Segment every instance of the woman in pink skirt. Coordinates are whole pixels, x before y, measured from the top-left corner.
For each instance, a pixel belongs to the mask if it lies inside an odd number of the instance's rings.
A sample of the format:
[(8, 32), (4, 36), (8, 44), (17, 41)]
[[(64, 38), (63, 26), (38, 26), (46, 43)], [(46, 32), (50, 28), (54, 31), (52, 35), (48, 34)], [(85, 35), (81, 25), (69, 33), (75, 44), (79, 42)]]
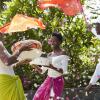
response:
[(68, 56), (66, 55), (64, 50), (62, 50), (60, 46), (62, 42), (63, 38), (61, 34), (59, 33), (53, 33), (51, 38), (48, 43), (50, 44), (53, 50), (52, 52), (48, 54), (48, 57), (52, 63), (51, 63), (49, 67), (43, 67), (43, 65), (40, 69), (40, 67), (37, 67), (37, 69), (40, 73), (44, 73), (47, 69), (48, 71), (48, 75), (44, 82), (42, 84), (38, 89), (33, 98), (33, 100), (60, 100), (60, 98), (62, 94), (64, 87), (64, 80), (62, 74), (63, 76), (63, 73), (67, 71), (68, 60)]

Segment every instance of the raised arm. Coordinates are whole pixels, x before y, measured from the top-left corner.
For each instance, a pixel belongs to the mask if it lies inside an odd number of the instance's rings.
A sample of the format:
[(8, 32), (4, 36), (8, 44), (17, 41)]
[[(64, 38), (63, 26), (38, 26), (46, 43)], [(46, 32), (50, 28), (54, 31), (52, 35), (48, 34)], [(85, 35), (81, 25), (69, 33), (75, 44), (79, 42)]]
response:
[(16, 52), (12, 55), (10, 54), (9, 53), (5, 47), (4, 46), (2, 42), (0, 42), (0, 58), (4, 64), (5, 62), (6, 65), (10, 65), (13, 64), (17, 62), (17, 59), (21, 52), (25, 50), (30, 50), (28, 47), (30, 46), (24, 46), (22, 47)]
[[(30, 45), (23, 45), (19, 50), (8, 58), (8, 65), (10, 65), (17, 62), (17, 59), (21, 52), (24, 51), (28, 51), (32, 50), (30, 47)], [(26, 58), (26, 60), (27, 60), (27, 59)]]
[(4, 46), (2, 42), (0, 42), (0, 57), (1, 61), (5, 64), (8, 64), (8, 58), (11, 56)]

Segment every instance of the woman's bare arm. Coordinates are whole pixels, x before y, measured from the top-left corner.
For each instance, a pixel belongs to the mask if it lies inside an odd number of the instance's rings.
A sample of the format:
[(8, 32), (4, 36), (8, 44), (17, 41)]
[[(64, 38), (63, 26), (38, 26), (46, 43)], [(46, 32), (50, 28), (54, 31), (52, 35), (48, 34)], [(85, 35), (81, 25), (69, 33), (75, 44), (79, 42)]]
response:
[(1, 55), (0, 53), (0, 58), (2, 61), (3, 62), (7, 64), (7, 65), (11, 65), (17, 62), (18, 60), (17, 59), (21, 52), (24, 51), (28, 51), (32, 49), (29, 49), (29, 46), (22, 46), (17, 52), (12, 55), (8, 54), (8, 52), (6, 48), (5, 48), (3, 44), (1, 44), (0, 47), (0, 51)]
[(19, 61), (17, 59), (21, 52), (19, 51), (9, 57), (8, 58), (8, 62), (7, 60), (8, 64), (9, 65), (13, 64)]

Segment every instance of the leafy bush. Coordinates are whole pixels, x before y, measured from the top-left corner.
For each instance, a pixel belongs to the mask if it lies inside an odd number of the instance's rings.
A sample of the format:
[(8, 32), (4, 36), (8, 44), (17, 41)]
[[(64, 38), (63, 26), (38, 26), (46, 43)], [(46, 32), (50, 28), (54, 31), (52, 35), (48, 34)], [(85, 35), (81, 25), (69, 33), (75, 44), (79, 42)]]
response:
[[(37, 30), (32, 29), (25, 32), (16, 33), (13, 35), (6, 35), (2, 36), (1, 34), (0, 39), (2, 40), (9, 51), (11, 53), (10, 48), (13, 43), (20, 40), (27, 39), (35, 39), (41, 41), (43, 45), (43, 51), (48, 52), (52, 51), (51, 50), (51, 48), (47, 45), (47, 41), (53, 31), (57, 31), (61, 32), (64, 38), (64, 41), (61, 47), (65, 49), (67, 53), (70, 58), (68, 69), (68, 75), (65, 75), (65, 87), (79, 87), (87, 85), (90, 79), (91, 74), (92, 75), (95, 68), (96, 62), (97, 64), (98, 54), (100, 53), (100, 49), (99, 46), (100, 42), (93, 36), (91, 32), (87, 32), (86, 29), (86, 25), (83, 17), (82, 16), (82, 15), (75, 16), (73, 17), (65, 16), (59, 9), (55, 8), (48, 9), (44, 11), (41, 11), (37, 5), (36, 0), (13, 0), (9, 2), (5, 2), (7, 9), (3, 11), (0, 15), (0, 20), (1, 18), (0, 25), (2, 25), (7, 22), (11, 21), (11, 18), (17, 13), (26, 14), (26, 15), (38, 18), (40, 17), (43, 19), (42, 20), (46, 26), (46, 29), (44, 30), (39, 29)], [(33, 88), (34, 89), (40, 84), (41, 84), (44, 79), (45, 79), (46, 75), (41, 75), (37, 73), (32, 71), (32, 68), (28, 65), (23, 65), (25, 66), (16, 67), (15, 70), (16, 74), (18, 74), (23, 80), (22, 76), (27, 81), (31, 81), (31, 83), (29, 82), (30, 85), (29, 85), (28, 89)], [(23, 87), (26, 89), (27, 91), (27, 88)]]

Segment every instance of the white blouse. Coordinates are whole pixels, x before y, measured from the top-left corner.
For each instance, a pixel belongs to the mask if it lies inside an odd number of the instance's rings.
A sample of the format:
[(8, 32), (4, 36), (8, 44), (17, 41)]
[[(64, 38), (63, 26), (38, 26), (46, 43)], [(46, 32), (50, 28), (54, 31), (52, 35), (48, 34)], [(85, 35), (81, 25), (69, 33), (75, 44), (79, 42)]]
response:
[[(47, 57), (50, 59), (50, 63), (55, 67), (59, 69), (60, 68), (62, 68), (64, 73), (68, 72), (67, 71), (67, 68), (69, 57), (65, 55), (60, 55), (58, 56), (53, 56)], [(48, 71), (48, 76), (51, 77), (58, 77), (62, 75), (62, 74), (50, 68), (44, 67), (42, 65), (43, 74), (47, 69)]]

